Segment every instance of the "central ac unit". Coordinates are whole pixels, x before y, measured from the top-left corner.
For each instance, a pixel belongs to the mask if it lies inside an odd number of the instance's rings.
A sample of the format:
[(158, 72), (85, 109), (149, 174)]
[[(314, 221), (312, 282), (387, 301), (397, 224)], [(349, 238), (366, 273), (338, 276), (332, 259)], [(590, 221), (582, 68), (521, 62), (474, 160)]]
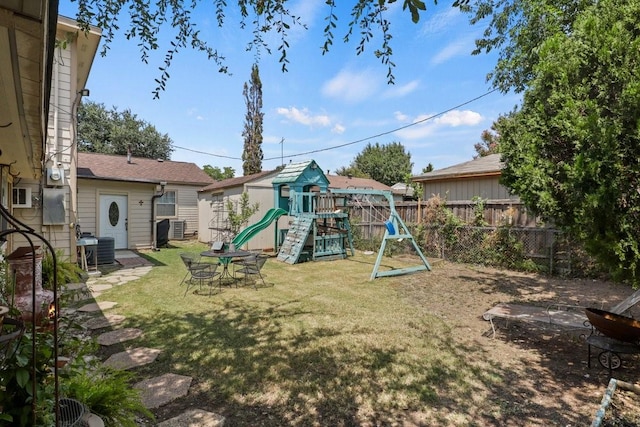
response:
[(184, 234), (186, 226), (186, 222), (183, 220), (176, 220), (170, 222), (171, 234), (170, 234), (172, 239), (184, 239)]

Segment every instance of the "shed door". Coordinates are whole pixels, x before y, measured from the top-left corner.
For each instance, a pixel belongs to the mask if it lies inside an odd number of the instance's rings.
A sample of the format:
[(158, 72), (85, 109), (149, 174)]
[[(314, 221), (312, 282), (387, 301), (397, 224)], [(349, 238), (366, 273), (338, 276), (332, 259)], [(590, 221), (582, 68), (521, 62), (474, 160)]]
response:
[(127, 196), (117, 195), (100, 195), (100, 237), (114, 237), (114, 249), (128, 249), (128, 217)]

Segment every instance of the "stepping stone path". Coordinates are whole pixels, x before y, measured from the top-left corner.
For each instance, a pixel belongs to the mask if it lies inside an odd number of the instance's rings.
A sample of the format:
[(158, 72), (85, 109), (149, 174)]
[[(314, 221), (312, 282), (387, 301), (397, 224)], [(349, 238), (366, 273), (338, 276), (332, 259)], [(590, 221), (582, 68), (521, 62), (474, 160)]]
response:
[(107, 346), (113, 345), (119, 343), (121, 343), (138, 338), (138, 337), (142, 336), (142, 330), (134, 328), (127, 328), (123, 329), (120, 329), (109, 332), (104, 333), (97, 337), (97, 341), (100, 345)]
[(141, 395), (142, 403), (149, 409), (157, 408), (170, 402), (176, 399), (187, 395), (192, 379), (191, 377), (168, 373), (158, 377), (148, 379), (135, 384), (135, 388), (141, 390)]
[[(172, 373), (168, 373), (161, 376), (141, 381), (133, 386), (141, 391), (142, 403), (149, 409), (157, 408), (174, 400), (187, 395), (193, 378)], [(77, 284), (67, 289), (75, 295), (92, 295), (94, 298), (115, 286), (119, 286), (138, 279), (147, 274), (153, 267), (147, 266), (133, 268), (122, 269), (104, 276), (95, 276), (88, 279), (86, 284)], [(114, 354), (104, 361), (104, 365), (114, 368), (126, 370), (154, 362), (162, 350), (152, 348), (138, 347)], [(157, 424), (158, 427), (223, 427), (226, 417), (199, 409), (191, 409), (176, 417)], [(98, 336), (97, 340), (100, 345), (107, 346), (122, 343), (139, 338), (143, 334), (142, 330), (134, 328), (123, 328), (104, 333)], [(87, 328), (93, 330), (116, 326), (125, 320), (125, 316), (114, 314), (104, 314), (99, 317), (95, 317), (85, 322)], [(77, 311), (94, 314), (115, 307), (118, 303), (105, 301), (96, 303), (87, 304), (77, 309)], [(79, 301), (84, 298), (78, 298), (74, 301)]]

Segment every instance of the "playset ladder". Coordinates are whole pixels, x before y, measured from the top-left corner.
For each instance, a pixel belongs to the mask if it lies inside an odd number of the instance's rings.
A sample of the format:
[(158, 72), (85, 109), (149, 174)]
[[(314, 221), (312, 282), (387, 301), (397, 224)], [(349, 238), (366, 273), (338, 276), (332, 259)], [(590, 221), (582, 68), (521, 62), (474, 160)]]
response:
[(296, 216), (288, 231), (285, 240), (282, 244), (277, 259), (290, 264), (296, 264), (302, 252), (314, 222), (314, 217), (309, 215)]

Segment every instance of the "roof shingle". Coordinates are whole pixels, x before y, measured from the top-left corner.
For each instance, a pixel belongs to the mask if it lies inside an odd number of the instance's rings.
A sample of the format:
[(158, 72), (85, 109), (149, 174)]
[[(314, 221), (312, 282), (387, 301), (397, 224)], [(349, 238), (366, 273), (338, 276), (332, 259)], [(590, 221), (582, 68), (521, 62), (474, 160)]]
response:
[(79, 178), (87, 178), (120, 181), (128, 181), (157, 183), (163, 181), (176, 184), (207, 185), (214, 180), (194, 163), (133, 157), (127, 162), (127, 156), (92, 153), (78, 153), (78, 165), (77, 172)]

